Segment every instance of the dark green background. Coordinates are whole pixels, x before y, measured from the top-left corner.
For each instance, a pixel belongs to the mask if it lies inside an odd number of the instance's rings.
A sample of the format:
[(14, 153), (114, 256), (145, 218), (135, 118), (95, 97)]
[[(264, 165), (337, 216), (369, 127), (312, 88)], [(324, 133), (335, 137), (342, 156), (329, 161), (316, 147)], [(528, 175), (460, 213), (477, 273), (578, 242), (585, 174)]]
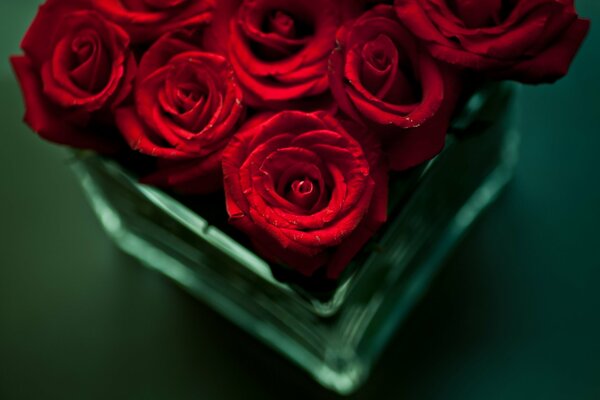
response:
[[(103, 234), (69, 170), (65, 150), (42, 142), (20, 122), (23, 111), (19, 94), (5, 58), (15, 51), (39, 0), (0, 0), (0, 120), (2, 124), (0, 157), (0, 399), (306, 399), (335, 398), (295, 368), (157, 274), (147, 270), (118, 252)], [(600, 399), (600, 80), (600, 35), (595, 25), (569, 76), (555, 85), (522, 90), (522, 156), (515, 180), (502, 197), (477, 223), (450, 258), (428, 294), (395, 337), (369, 381), (353, 399)], [(600, 1), (579, 0), (580, 14), (600, 20)]]

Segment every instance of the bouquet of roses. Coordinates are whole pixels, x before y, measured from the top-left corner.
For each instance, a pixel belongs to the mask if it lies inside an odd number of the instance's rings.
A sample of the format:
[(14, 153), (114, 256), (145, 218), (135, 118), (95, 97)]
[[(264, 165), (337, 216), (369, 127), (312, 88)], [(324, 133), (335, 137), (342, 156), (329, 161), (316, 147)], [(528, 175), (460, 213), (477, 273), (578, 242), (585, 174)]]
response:
[(406, 170), (428, 161), (441, 151), (453, 116), (476, 86), (484, 81), (508, 79), (528, 83), (549, 83), (565, 75), (589, 28), (589, 21), (578, 18), (572, 0), (319, 0), (48, 0), (40, 9), (21, 45), (25, 55), (11, 58), (26, 104), (26, 121), (43, 139), (121, 159), (145, 160), (141, 181), (184, 195), (203, 196), (223, 190), (230, 223), (249, 237), (256, 251), (268, 260), (309, 276), (318, 271), (335, 280), (361, 248), (387, 219), (388, 172)]

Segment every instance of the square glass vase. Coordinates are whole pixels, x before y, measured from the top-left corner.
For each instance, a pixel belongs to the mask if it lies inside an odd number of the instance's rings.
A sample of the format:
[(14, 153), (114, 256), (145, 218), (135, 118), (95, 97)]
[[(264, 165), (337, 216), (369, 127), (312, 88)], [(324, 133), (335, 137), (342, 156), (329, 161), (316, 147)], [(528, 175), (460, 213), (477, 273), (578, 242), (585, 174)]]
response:
[(118, 247), (147, 266), (162, 273), (233, 322), (304, 369), (324, 386), (341, 394), (349, 394), (361, 385), (395, 330), (426, 291), (429, 283), (449, 252), (476, 218), (496, 197), (512, 176), (517, 157), (518, 135), (515, 129), (515, 86), (508, 84), (492, 84), (477, 91), (455, 119), (444, 150), (434, 159), (421, 167), (391, 177), (389, 219), (381, 230), (362, 251), (328, 296), (317, 294), (298, 284), (283, 282), (275, 278), (268, 263), (182, 203), (159, 189), (139, 184), (134, 176), (115, 161), (90, 153), (76, 153), (72, 166), (102, 226)]

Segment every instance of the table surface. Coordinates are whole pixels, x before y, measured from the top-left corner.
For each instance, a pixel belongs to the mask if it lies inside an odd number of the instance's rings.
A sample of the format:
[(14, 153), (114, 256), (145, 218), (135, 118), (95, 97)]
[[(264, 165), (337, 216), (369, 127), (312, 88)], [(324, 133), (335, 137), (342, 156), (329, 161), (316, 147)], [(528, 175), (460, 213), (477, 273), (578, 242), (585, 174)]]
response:
[[(41, 141), (20, 122), (24, 107), (5, 58), (16, 49), (39, 0), (0, 1), (0, 96), (0, 119), (4, 124), (0, 157), (0, 399), (275, 399), (328, 399), (337, 397), (322, 389), (300, 371), (162, 277), (118, 252), (103, 234), (68, 167), (66, 151)], [(525, 88), (522, 93), (522, 149), (516, 177), (501, 198), (482, 216), (448, 260), (428, 294), (397, 333), (365, 386), (351, 399), (600, 399), (600, 135), (600, 79), (600, 35), (594, 26), (568, 77), (555, 85)], [(577, 7), (582, 15), (600, 18), (600, 2), (580, 0)]]

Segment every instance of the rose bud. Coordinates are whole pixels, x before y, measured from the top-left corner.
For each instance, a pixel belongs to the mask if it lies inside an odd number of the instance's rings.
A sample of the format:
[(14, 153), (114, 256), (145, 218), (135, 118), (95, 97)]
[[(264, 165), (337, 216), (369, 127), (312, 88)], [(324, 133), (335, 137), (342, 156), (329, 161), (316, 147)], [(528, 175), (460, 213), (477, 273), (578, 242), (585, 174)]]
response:
[(151, 42), (159, 38), (162, 34), (184, 28), (199, 26), (210, 22), (215, 5), (215, 0), (94, 0), (90, 0), (93, 6), (111, 20), (123, 27), (131, 36), (134, 43), (144, 43)]
[(220, 161), (222, 151), (243, 116), (242, 94), (229, 63), (222, 56), (204, 51), (176, 36), (165, 36), (155, 43), (146, 53), (141, 61), (134, 91), (134, 104), (121, 107), (115, 112), (118, 127), (131, 148), (145, 154), (162, 159), (159, 171), (143, 179), (145, 183), (171, 187), (183, 192), (200, 193), (215, 191), (222, 186)]
[(213, 51), (226, 53), (244, 90), (246, 101), (250, 106), (282, 109), (291, 107), (290, 102), (297, 104), (296, 101), (323, 94), (328, 89), (327, 74), (327, 59), (335, 44), (335, 32), (345, 18), (355, 6), (353, 2), (348, 2), (341, 0), (323, 0), (318, 3), (307, 1), (273, 0), (256, 0), (230, 1), (219, 2), (215, 15), (215, 21), (208, 30), (206, 45)]
[(331, 90), (341, 110), (353, 119), (368, 126), (382, 138), (393, 170), (402, 170), (415, 166), (435, 156), (444, 146), (446, 133), (459, 93), (457, 76), (450, 68), (443, 66), (431, 57), (418, 41), (399, 21), (392, 6), (378, 5), (355, 20), (344, 25), (337, 34), (338, 46), (331, 55), (329, 73)]
[(270, 261), (289, 267), (309, 277), (322, 267), (330, 279), (337, 278), (364, 244), (386, 220), (387, 206), (387, 170), (381, 159), (378, 145), (368, 134), (361, 143), (348, 133), (342, 124), (333, 117), (324, 113), (308, 113), (293, 111), (285, 111), (278, 114), (262, 116), (250, 122), (235, 136), (223, 153), (223, 167), (227, 210), (232, 224), (250, 237), (257, 251)]
[(433, 56), (448, 63), (482, 72), (493, 78), (511, 79), (527, 83), (553, 82), (566, 74), (570, 65), (589, 29), (589, 21), (578, 18), (572, 0), (516, 0), (512, 1), (490, 0), (481, 1), (463, 0), (396, 0), (395, 5), (399, 18), (419, 37), (424, 40)]
[(79, 7), (81, 2), (52, 0), (43, 5), (25, 36), (21, 46), (26, 55), (13, 57), (11, 61), (24, 96), (26, 112), (25, 120), (35, 132), (47, 140), (75, 147), (92, 149), (103, 152), (112, 152), (122, 146), (122, 142), (112, 128), (111, 109), (124, 100), (131, 90), (131, 83), (135, 74), (136, 64), (133, 56), (128, 49), (129, 37), (120, 27), (106, 20), (96, 12)]

